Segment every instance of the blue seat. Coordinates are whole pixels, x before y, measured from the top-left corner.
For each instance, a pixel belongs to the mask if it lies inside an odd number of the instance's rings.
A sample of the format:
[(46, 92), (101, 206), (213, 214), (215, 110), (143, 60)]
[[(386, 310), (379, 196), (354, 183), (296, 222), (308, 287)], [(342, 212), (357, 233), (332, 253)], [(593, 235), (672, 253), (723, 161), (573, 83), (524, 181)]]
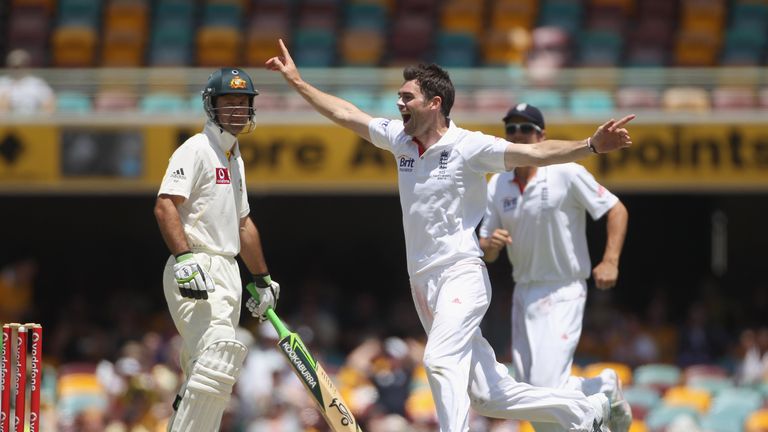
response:
[(390, 90), (379, 93), (377, 102), (373, 112), (375, 114), (386, 118), (397, 119), (401, 118), (397, 104), (397, 90)]
[(92, 112), (92, 101), (86, 94), (74, 91), (61, 91), (56, 96), (56, 103), (57, 111), (62, 113), (81, 114), (86, 114)]
[(442, 32), (437, 37), (436, 58), (436, 62), (445, 67), (463, 67), (467, 68), (475, 66), (477, 61), (477, 42), (475, 36), (468, 33)]
[(186, 111), (189, 107), (184, 98), (177, 94), (164, 92), (158, 92), (156, 93), (150, 93), (145, 95), (140, 102), (140, 108), (142, 112), (150, 114), (175, 113)]
[(571, 114), (576, 116), (583, 115), (608, 115), (615, 107), (612, 95), (608, 91), (602, 90), (583, 89), (571, 91), (569, 105)]
[(339, 92), (338, 96), (343, 99), (348, 101), (364, 111), (369, 112), (375, 109), (377, 105), (377, 98), (373, 91), (366, 89), (361, 89), (347, 88)]
[(583, 8), (580, 2), (565, 0), (547, 0), (541, 7), (539, 23), (542, 26), (554, 26), (559, 27), (572, 34), (576, 34), (581, 29), (581, 21)]
[(168, 20), (184, 20), (191, 21), (194, 14), (194, 3), (187, 0), (160, 0), (154, 8), (155, 20), (159, 21)]

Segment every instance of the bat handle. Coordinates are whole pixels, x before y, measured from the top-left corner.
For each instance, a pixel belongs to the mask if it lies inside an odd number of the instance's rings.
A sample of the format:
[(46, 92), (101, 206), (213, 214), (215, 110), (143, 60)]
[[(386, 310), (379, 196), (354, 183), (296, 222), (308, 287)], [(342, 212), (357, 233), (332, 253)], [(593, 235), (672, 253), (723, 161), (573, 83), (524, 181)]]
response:
[(268, 308), (266, 314), (267, 318), (276, 330), (280, 339), (284, 338), (290, 334), (290, 330), (286, 326), (280, 319), (272, 308)]
[[(280, 339), (284, 338), (290, 334), (290, 331), (280, 319), (271, 307), (267, 309), (266, 314), (265, 314), (267, 318), (276, 330)], [(252, 297), (253, 297), (257, 300), (259, 299), (259, 295), (254, 284), (249, 282), (246, 286), (246, 289)]]

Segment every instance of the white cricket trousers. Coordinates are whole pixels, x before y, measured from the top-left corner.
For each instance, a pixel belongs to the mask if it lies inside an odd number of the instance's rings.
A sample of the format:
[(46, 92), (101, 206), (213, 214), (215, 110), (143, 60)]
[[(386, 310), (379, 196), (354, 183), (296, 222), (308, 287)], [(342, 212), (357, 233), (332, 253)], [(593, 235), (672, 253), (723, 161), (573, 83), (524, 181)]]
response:
[(208, 300), (198, 300), (182, 297), (175, 281), (173, 267), (176, 262), (173, 256), (169, 257), (165, 267), (163, 276), (164, 292), (170, 313), (183, 342), (181, 357), (181, 367), (187, 377), (194, 362), (200, 356), (204, 349), (217, 341), (236, 339), (235, 330), (239, 323), (242, 293), (242, 283), (237, 261), (232, 257), (203, 253), (194, 253), (195, 259), (208, 273), (213, 279), (215, 284), (215, 291), (208, 294)]
[(467, 432), (470, 403), (479, 414), (489, 417), (555, 423), (570, 431), (590, 431), (596, 413), (582, 392), (570, 390), (534, 387), (528, 384), (516, 382), (509, 374), (505, 366), (497, 362), (493, 349), (482, 335), (479, 326), (491, 300), (491, 287), (485, 266), (480, 258), (471, 258), (410, 277), (412, 294), (417, 312), (428, 337), (423, 360), (436, 406), (441, 432)]
[[(516, 377), (521, 381), (535, 386), (559, 388), (579, 391), (587, 395), (607, 391), (607, 386), (600, 377), (589, 379), (571, 376), (571, 371), (574, 354), (580, 338), (587, 293), (587, 286), (584, 280), (561, 282), (537, 282), (516, 284), (513, 299), (511, 318), (512, 326), (512, 341), (513, 367)], [(558, 425), (533, 422), (534, 429), (538, 432), (560, 432), (566, 430)]]

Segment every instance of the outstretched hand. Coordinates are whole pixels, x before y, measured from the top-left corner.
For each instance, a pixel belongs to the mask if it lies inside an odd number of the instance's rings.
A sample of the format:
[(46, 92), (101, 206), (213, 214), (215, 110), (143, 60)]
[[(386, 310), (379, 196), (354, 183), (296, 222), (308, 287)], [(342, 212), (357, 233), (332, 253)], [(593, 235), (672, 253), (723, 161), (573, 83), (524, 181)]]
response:
[(291, 82), (296, 82), (300, 80), (300, 75), (296, 66), (289, 52), (282, 39), (278, 40), (281, 55), (270, 58), (265, 62), (265, 66), (268, 70), (277, 71), (281, 73), (286, 81)]
[(628, 147), (632, 145), (631, 138), (627, 130), (623, 127), (637, 116), (633, 114), (625, 117), (617, 121), (613, 119), (601, 125), (591, 137), (591, 143), (597, 153), (607, 153), (619, 149)]

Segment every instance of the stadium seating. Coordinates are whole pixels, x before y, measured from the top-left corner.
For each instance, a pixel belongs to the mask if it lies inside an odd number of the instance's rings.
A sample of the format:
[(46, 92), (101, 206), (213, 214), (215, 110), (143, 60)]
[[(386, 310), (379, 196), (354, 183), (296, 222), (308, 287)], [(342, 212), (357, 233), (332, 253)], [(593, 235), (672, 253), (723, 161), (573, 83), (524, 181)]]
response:
[(646, 364), (640, 366), (635, 369), (633, 383), (637, 386), (646, 386), (657, 389), (659, 391), (663, 391), (680, 383), (682, 377), (680, 368), (674, 365), (660, 364)]
[(85, 94), (81, 92), (71, 91), (61, 91), (56, 96), (57, 111), (66, 114), (86, 114), (91, 112), (92, 108), (92, 103), (90, 98)]

